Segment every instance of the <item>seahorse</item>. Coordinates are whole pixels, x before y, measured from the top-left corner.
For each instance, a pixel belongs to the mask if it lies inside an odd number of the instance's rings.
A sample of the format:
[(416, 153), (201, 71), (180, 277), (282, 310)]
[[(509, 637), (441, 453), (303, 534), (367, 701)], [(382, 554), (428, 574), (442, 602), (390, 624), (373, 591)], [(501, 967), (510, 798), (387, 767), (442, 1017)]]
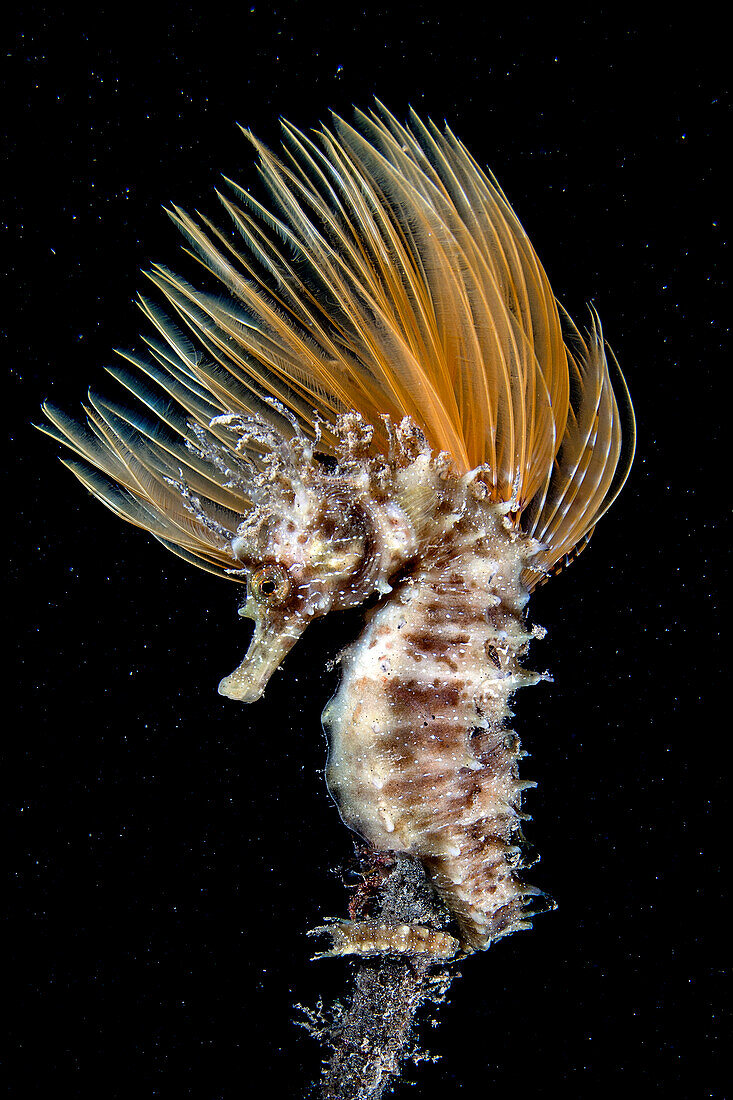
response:
[(227, 699), (253, 704), (310, 622), (331, 612), (364, 606), (364, 630), (340, 658), (341, 683), (323, 715), (329, 742), (326, 782), (346, 825), (380, 852), (402, 852), (418, 860), (452, 918), (452, 932), (358, 920), (330, 925), (333, 954), (422, 952), (440, 959), (484, 950), (500, 937), (529, 926), (545, 895), (525, 881), (522, 792), (535, 784), (519, 779), (520, 742), (512, 727), (511, 697), (516, 690), (550, 677), (522, 666), (531, 641), (545, 632), (527, 621), (529, 595), (580, 552), (626, 481), (634, 450), (634, 419), (626, 382), (606, 345), (596, 312), (582, 334), (557, 302), (535, 251), (503, 192), (452, 133), (412, 114), (405, 126), (380, 105), (351, 125), (339, 118), (312, 137), (284, 123), (284, 155), (278, 156), (250, 134), (273, 209), (233, 182), (221, 201), (232, 223), (229, 233), (176, 207), (169, 212), (206, 272), (207, 286), (195, 286), (160, 265), (149, 273), (169, 312), (141, 297), (142, 309), (156, 331), (145, 356), (124, 354), (131, 367), (110, 370), (134, 399), (128, 404), (90, 395), (86, 428), (47, 404), (47, 432), (77, 455), (66, 463), (98, 500), (188, 561), (242, 586), (241, 616), (255, 622), (245, 659), (218, 686)]

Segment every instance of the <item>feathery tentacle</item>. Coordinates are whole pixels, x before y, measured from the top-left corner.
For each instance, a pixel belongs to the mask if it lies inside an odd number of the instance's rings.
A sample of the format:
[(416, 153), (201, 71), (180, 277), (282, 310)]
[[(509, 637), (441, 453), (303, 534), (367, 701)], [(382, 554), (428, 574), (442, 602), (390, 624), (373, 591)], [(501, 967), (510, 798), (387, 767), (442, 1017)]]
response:
[[(390, 443), (384, 416), (397, 423), (409, 415), (435, 452), (447, 451), (459, 473), (488, 465), (494, 502), (511, 502), (516, 522), (545, 546), (525, 577), (531, 588), (580, 550), (625, 480), (633, 452), (633, 414), (620, 370), (615, 395), (599, 320), (594, 312), (585, 337), (557, 305), (544, 270), (505, 195), (448, 128), (442, 131), (413, 114), (405, 127), (379, 104), (371, 114), (357, 113), (358, 130), (337, 117), (312, 138), (284, 123), (285, 149), (280, 158), (248, 133), (277, 213), (272, 213), (236, 184), (231, 198), (220, 196), (244, 251), (206, 219), (174, 208), (170, 213), (197, 259), (227, 293), (216, 297), (156, 264), (149, 275), (177, 319), (177, 324), (144, 299), (141, 306), (163, 342), (149, 340), (149, 359), (126, 355), (138, 373), (111, 372), (153, 415), (146, 422), (110, 403), (92, 399), (86, 434), (58, 410), (47, 409), (53, 435), (118, 487), (78, 463), (71, 467), (93, 493), (117, 513), (218, 572), (236, 566), (216, 532), (235, 527), (250, 507), (238, 476), (229, 477), (211, 461), (216, 446), (231, 447), (231, 437), (210, 425), (222, 412), (258, 418), (288, 433), (291, 425), (266, 399), (273, 398), (327, 454), (334, 454), (336, 417), (353, 410), (373, 427), (372, 454), (386, 454)], [(251, 441), (255, 465), (268, 453)], [(201, 451), (201, 431), (212, 443)], [(184, 482), (193, 496), (180, 495)]]

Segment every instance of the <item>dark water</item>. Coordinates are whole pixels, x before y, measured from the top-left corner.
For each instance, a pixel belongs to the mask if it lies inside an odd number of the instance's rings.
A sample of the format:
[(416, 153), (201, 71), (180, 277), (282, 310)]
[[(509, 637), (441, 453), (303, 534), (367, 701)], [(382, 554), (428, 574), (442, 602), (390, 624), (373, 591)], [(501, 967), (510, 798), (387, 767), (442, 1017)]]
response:
[(532, 879), (559, 901), (559, 909), (467, 965), (428, 1045), (442, 1060), (416, 1071), (424, 1099), (512, 1088), (524, 1095), (724, 1097), (720, 1066), (722, 958), (714, 948), (724, 909), (715, 811), (724, 799), (718, 761), (725, 738), (710, 701), (723, 662), (716, 618), (720, 590), (723, 340), (721, 191), (715, 173), (722, 109), (722, 70), (712, 52), (721, 28), (622, 23), (599, 12), (583, 20), (474, 15), (453, 5), (436, 14), (422, 6), (255, 5), (132, 12), (127, 6), (82, 18), (71, 10), (21, 10), (10, 52), (11, 203), (10, 346), (12, 541), (10, 642), (15, 710), (8, 726), (10, 931), (5, 950), (18, 969), (19, 985), (10, 991), (12, 1096), (47, 1095), (48, 1077), (75, 1096), (234, 1099), (262, 1069), (275, 1096), (298, 1096), (319, 1065), (316, 1046), (291, 1024), (292, 1005), (338, 994), (345, 974), (341, 962), (311, 964), (304, 930), (345, 905), (339, 871), (352, 845), (325, 790), (319, 713), (336, 685), (325, 663), (358, 630), (358, 616), (316, 625), (271, 684), (264, 701), (247, 710), (216, 696), (216, 682), (236, 664), (247, 642), (233, 587), (188, 567), (94, 503), (54, 460), (54, 448), (28, 427), (44, 397), (73, 412), (117, 346), (134, 346), (142, 320), (131, 304), (151, 260), (185, 268), (174, 230), (159, 208), (170, 200), (215, 214), (218, 172), (253, 183), (252, 157), (234, 122), (275, 143), (280, 113), (305, 128), (377, 95), (400, 117), (409, 105), (450, 122), (480, 161), (491, 165), (538, 249), (559, 299), (579, 318), (592, 299), (629, 380), (639, 418), (639, 451), (631, 481), (584, 556), (533, 600), (533, 618), (550, 630), (529, 661), (556, 678), (519, 699), (518, 729), (530, 754), (523, 773), (539, 780), (527, 833), (544, 857)]

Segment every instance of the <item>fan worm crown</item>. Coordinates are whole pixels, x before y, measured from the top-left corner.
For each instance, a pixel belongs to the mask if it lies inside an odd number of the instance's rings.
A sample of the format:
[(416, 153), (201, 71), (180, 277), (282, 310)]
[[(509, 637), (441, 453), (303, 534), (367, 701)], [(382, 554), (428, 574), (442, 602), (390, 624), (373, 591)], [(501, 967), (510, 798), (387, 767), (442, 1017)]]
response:
[[(47, 431), (83, 459), (68, 463), (83, 483), (111, 509), (203, 568), (240, 580), (230, 541), (250, 504), (242, 466), (261, 466), (275, 433), (290, 435), (296, 422), (323, 454), (334, 454), (336, 418), (354, 410), (372, 427), (371, 452), (386, 454), (389, 444), (385, 414), (396, 424), (409, 415), (435, 452), (447, 451), (460, 473), (487, 464), (493, 501), (512, 502), (523, 529), (544, 544), (528, 578), (531, 585), (582, 547), (624, 483), (633, 453), (633, 415), (621, 374), (614, 394), (598, 316), (584, 336), (558, 307), (539, 259), (502, 191), (447, 127), (443, 132), (413, 114), (408, 128), (381, 107), (369, 116), (357, 111), (358, 130), (337, 117), (312, 138), (285, 123), (283, 157), (278, 157), (249, 134), (274, 205), (270, 211), (235, 183), (221, 200), (234, 228), (234, 239), (203, 218), (170, 211), (196, 257), (227, 295), (207, 293), (157, 265), (149, 276), (166, 299), (175, 322), (146, 299), (141, 304), (155, 331), (146, 359), (124, 354), (136, 372), (117, 367), (110, 371), (137, 400), (132, 406), (90, 395), (87, 432), (51, 406)], [(241, 456), (221, 414), (260, 421)]]

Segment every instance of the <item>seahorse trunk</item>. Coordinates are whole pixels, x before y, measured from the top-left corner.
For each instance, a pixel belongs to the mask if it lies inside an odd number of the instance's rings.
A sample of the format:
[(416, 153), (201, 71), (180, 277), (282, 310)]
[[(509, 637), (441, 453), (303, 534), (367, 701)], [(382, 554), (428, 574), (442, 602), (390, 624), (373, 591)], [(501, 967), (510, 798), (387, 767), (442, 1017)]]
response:
[(519, 666), (530, 640), (545, 633), (537, 628), (529, 632), (523, 617), (528, 595), (521, 578), (529, 559), (537, 552), (537, 542), (512, 529), (505, 505), (473, 505), (435, 551), (426, 550), (415, 571), (378, 607), (361, 638), (343, 658), (343, 682), (323, 715), (330, 742), (327, 781), (345, 822), (377, 848), (407, 852), (419, 858), (457, 921), (464, 950), (481, 950), (503, 935), (529, 926), (528, 900), (542, 892), (522, 882), (521, 792), (536, 784), (518, 779), (519, 739), (508, 727), (510, 697), (515, 690), (544, 678)]

